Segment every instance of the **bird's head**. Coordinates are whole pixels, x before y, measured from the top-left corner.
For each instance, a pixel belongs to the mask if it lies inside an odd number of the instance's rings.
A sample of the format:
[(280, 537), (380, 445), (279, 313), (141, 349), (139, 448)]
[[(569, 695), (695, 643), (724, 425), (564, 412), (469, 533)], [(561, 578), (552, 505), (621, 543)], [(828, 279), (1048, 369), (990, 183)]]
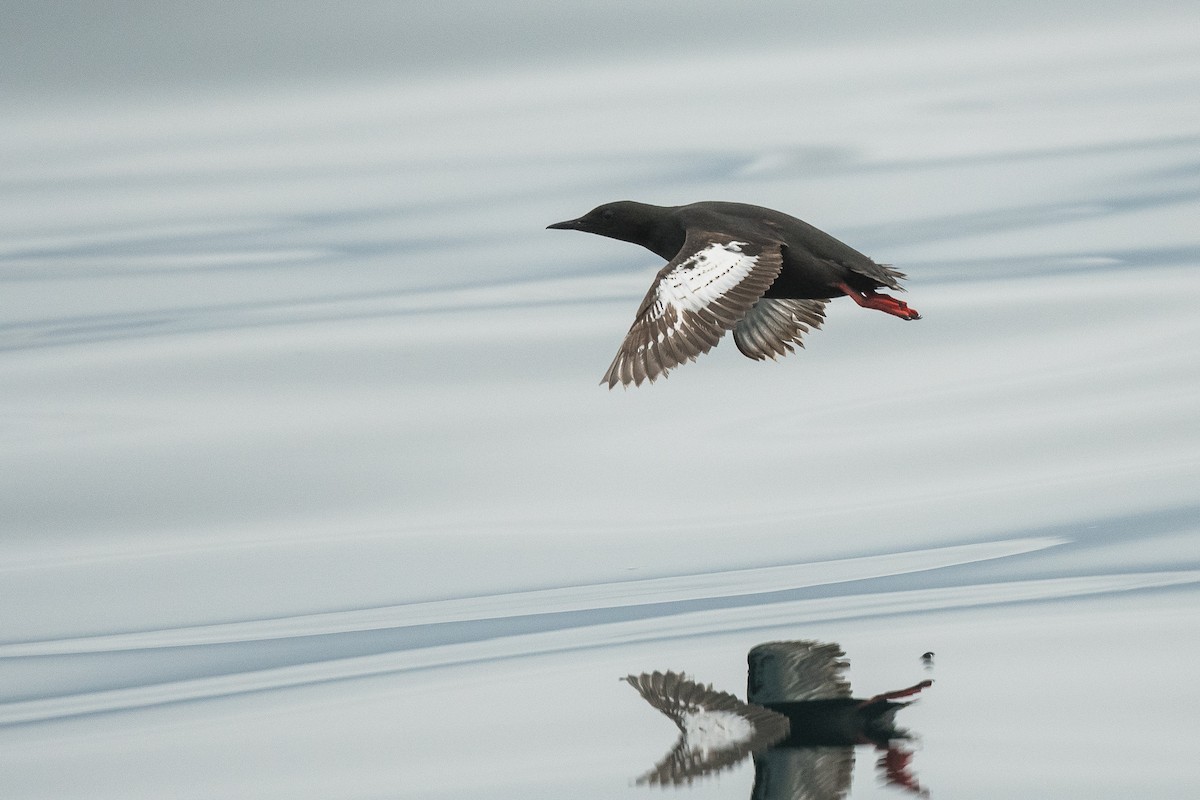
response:
[(578, 218), (548, 225), (548, 229), (578, 230), (620, 240), (644, 245), (654, 237), (657, 228), (665, 215), (666, 209), (660, 207), (632, 201), (618, 201), (599, 206)]

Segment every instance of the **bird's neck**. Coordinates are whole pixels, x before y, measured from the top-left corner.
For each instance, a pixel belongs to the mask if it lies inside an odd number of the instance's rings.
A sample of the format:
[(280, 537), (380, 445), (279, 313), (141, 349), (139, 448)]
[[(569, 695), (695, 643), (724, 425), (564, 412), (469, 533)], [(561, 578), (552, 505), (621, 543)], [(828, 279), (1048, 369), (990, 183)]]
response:
[(642, 243), (646, 248), (668, 261), (674, 258), (683, 246), (686, 234), (682, 229), (677, 231), (672, 230), (656, 232), (654, 238), (647, 242)]
[(666, 260), (671, 260), (683, 247), (686, 237), (686, 229), (680, 220), (672, 212), (676, 209), (668, 207), (652, 207), (656, 213), (646, 215), (647, 221), (631, 241), (642, 246)]

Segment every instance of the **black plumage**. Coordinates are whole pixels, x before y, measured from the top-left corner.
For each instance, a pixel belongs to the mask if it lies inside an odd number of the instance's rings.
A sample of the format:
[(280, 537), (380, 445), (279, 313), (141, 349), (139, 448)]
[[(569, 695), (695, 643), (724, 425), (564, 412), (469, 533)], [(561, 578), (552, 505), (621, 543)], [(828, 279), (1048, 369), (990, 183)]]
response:
[(756, 361), (785, 355), (803, 346), (802, 336), (823, 323), (825, 302), (845, 294), (861, 306), (879, 310), (910, 321), (921, 316), (904, 302), (877, 292), (880, 288), (902, 291), (903, 273), (875, 261), (807, 223), (783, 213), (754, 205), (706, 201), (671, 208), (624, 200), (600, 206), (579, 218), (549, 225), (551, 229), (579, 230), (641, 245), (667, 260), (640, 306), (632, 326), (601, 384), (641, 385), (710, 350), (731, 329), (740, 352)]

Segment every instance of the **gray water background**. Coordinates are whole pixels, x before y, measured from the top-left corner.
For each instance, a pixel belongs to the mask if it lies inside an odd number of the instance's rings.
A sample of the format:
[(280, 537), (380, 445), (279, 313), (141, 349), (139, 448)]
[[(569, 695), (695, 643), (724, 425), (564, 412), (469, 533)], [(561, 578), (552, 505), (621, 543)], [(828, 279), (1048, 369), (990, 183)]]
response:
[[(0, 771), (9, 797), (638, 797), (658, 793), (629, 783), (669, 747), (675, 731), (616, 677), (672, 667), (740, 693), (747, 649), (771, 638), (821, 638), (844, 644), (859, 692), (883, 691), (924, 677), (919, 654), (936, 651), (935, 688), (903, 714), (922, 739), (914, 766), (933, 796), (1191, 797), (1198, 782), (1194, 724), (1200, 561), (1200, 236), (1200, 53), (1190, 4), (1013, 3), (984, 8), (929, 4), (357, 4), (342, 11), (323, 4), (6, 4), (0, 55)], [(609, 392), (596, 386), (659, 262), (636, 247), (543, 227), (622, 197), (666, 204), (729, 198), (794, 213), (909, 274), (907, 300), (926, 317), (913, 325), (837, 302), (805, 351), (776, 364), (753, 364), (727, 344), (649, 389)], [(746, 766), (688, 790), (688, 797), (747, 797), (753, 772)], [(891, 796), (861, 755), (853, 797)]]

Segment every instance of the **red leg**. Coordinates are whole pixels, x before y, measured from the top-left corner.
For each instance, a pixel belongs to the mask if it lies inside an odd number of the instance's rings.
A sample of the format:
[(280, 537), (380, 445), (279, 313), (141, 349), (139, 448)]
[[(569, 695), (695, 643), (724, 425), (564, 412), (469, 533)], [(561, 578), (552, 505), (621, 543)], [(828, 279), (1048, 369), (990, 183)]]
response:
[(861, 307), (879, 310), (906, 320), (913, 320), (920, 319), (921, 315), (914, 309), (910, 308), (905, 302), (884, 294), (880, 294), (873, 291), (863, 292), (854, 289), (845, 283), (841, 283), (836, 286)]

